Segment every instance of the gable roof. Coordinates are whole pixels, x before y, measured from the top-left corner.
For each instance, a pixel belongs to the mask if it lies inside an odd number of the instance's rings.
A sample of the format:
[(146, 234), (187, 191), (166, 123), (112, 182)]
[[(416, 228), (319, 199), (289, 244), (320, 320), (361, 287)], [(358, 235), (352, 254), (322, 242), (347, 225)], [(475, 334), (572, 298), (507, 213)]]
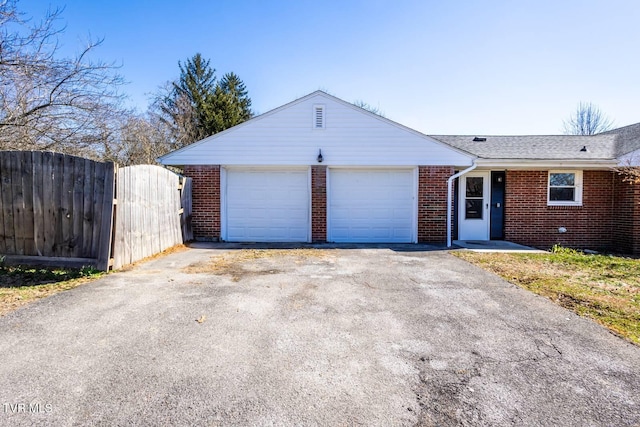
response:
[(615, 135), (616, 137), (615, 148), (617, 158), (618, 157), (628, 154), (634, 151), (640, 150), (640, 123), (633, 124), (601, 133), (600, 135)]
[[(307, 152), (312, 145), (322, 149), (323, 154), (336, 154), (327, 158), (329, 165), (366, 164), (409, 164), (405, 152), (413, 147), (415, 154), (414, 164), (428, 159), (440, 165), (447, 159), (454, 165), (470, 164), (472, 158), (503, 162), (520, 161), (533, 162), (544, 161), (609, 163), (633, 152), (640, 152), (640, 123), (631, 125), (590, 136), (562, 135), (520, 135), (506, 136), (488, 135), (426, 135), (319, 90), (251, 119), (243, 123), (160, 157), (158, 162), (167, 165), (206, 164), (243, 164), (247, 165), (272, 164), (313, 164), (313, 156), (308, 158), (300, 152), (286, 153), (300, 149), (305, 143)], [(300, 121), (302, 110), (294, 114), (298, 114), (296, 119), (281, 119), (286, 115), (309, 104), (315, 102), (334, 104), (346, 118), (332, 117), (345, 130), (339, 143), (352, 143), (351, 150), (341, 147), (335, 137), (321, 138), (309, 136), (310, 122)], [(283, 156), (289, 158), (281, 161), (273, 152), (267, 155), (262, 151), (281, 148)], [(281, 142), (295, 140), (297, 144), (282, 146)], [(358, 157), (354, 155), (355, 150), (365, 153)], [(326, 136), (335, 130), (327, 129)]]
[[(185, 165), (208, 164), (249, 166), (306, 165), (317, 163), (316, 158), (321, 149), (324, 159), (323, 164), (330, 166), (408, 166), (421, 164), (465, 166), (471, 164), (474, 156), (405, 126), (373, 113), (321, 91), (316, 91), (305, 96), (224, 131), (162, 156), (157, 160), (166, 165)], [(313, 125), (314, 112), (318, 106), (322, 106), (325, 126), (318, 128)]]

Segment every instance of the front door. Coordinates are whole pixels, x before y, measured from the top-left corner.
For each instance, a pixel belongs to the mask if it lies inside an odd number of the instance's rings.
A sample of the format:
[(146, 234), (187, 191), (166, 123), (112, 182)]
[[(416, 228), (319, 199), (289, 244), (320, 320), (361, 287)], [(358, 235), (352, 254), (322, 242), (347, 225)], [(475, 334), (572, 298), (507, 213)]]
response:
[(459, 240), (489, 240), (489, 222), (490, 180), (490, 172), (471, 172), (460, 177), (459, 206)]
[(491, 171), (491, 195), (490, 236), (491, 240), (500, 240), (504, 239), (504, 210), (505, 188), (505, 171)]

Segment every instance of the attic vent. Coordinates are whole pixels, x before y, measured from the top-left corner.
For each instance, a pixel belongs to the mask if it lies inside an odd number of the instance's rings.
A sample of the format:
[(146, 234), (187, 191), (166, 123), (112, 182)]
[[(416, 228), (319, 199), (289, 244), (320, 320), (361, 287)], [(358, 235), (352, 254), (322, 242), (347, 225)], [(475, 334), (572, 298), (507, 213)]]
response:
[(474, 137), (473, 140), (475, 142), (484, 142), (488, 139), (485, 137)]
[(324, 129), (325, 127), (325, 106), (323, 105), (314, 105), (313, 110), (313, 128), (318, 129)]

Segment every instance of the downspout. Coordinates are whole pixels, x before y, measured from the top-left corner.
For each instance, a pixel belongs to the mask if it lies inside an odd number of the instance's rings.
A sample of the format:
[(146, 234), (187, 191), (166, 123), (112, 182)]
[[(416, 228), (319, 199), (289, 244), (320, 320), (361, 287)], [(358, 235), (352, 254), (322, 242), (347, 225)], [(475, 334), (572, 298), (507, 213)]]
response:
[(477, 167), (474, 160), (470, 167), (455, 174), (451, 176), (447, 179), (447, 247), (452, 247), (452, 229), (451, 231), (452, 205), (453, 181), (457, 178), (473, 170)]

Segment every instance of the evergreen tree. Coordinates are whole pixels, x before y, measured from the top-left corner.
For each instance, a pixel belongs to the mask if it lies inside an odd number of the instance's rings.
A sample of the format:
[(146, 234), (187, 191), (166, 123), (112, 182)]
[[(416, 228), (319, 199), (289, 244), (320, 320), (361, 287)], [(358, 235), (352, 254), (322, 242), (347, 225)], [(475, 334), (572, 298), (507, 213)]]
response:
[(211, 105), (214, 105), (214, 112), (211, 118), (212, 120), (210, 127), (215, 132), (220, 132), (243, 122), (251, 118), (253, 113), (250, 111), (251, 101), (249, 97), (245, 86), (241, 79), (234, 73), (226, 73), (220, 81), (215, 90)]
[(245, 84), (243, 82), (235, 73), (231, 72), (224, 75), (220, 82), (219, 86), (223, 94), (226, 95), (230, 103), (229, 107), (232, 111), (232, 116), (233, 120), (227, 123), (231, 127), (249, 119), (252, 117), (251, 104), (251, 100), (248, 95)]
[(177, 146), (182, 146), (222, 131), (249, 119), (253, 115), (250, 109), (251, 103), (246, 87), (240, 78), (234, 73), (226, 73), (218, 83), (214, 70), (210, 65), (210, 61), (202, 58), (201, 54), (197, 53), (184, 64), (179, 62), (180, 76), (178, 80), (172, 83), (170, 91), (161, 102), (160, 109), (165, 122), (172, 128)]

